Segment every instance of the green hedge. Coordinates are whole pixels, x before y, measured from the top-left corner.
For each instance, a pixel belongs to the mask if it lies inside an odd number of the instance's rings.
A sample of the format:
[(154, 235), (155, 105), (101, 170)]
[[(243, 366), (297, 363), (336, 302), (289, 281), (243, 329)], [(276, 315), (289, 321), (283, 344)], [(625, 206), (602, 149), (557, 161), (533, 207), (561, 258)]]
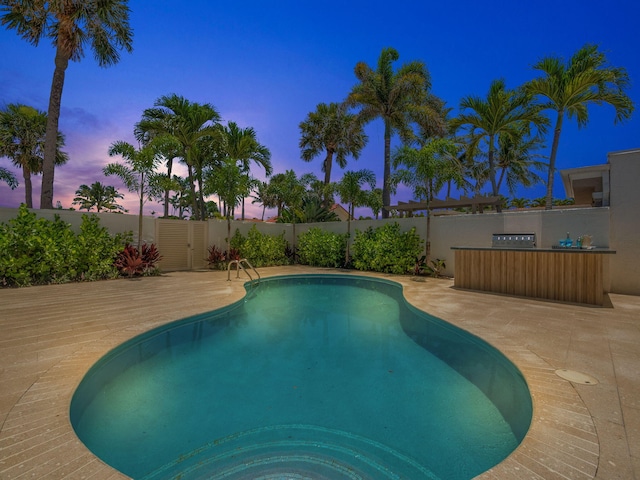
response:
[(395, 222), (386, 224), (375, 229), (371, 227), (363, 232), (357, 230), (351, 249), (351, 259), (355, 269), (397, 274), (403, 274), (413, 271), (417, 258), (421, 255), (423, 248), (423, 242), (414, 228), (406, 232), (401, 232), (399, 223)]
[(302, 264), (319, 267), (331, 267), (335, 268), (343, 266), (345, 260), (346, 234), (337, 234), (314, 227), (298, 236), (297, 252), (299, 256), (299, 262)]
[(0, 226), (0, 286), (21, 286), (112, 278), (118, 276), (118, 272), (113, 263), (115, 257), (122, 249), (128, 238), (123, 235), (110, 235), (106, 228), (100, 226), (98, 217), (94, 215), (83, 215), (79, 233), (75, 234), (68, 223), (62, 222), (57, 215), (53, 221), (39, 218), (23, 205), (19, 208), (17, 217)]
[(275, 236), (264, 234), (258, 231), (257, 227), (253, 225), (245, 238), (238, 229), (231, 239), (230, 244), (231, 248), (238, 250), (241, 258), (247, 258), (254, 267), (258, 267), (284, 265), (288, 264), (289, 260), (286, 254), (287, 242), (284, 237), (285, 233)]

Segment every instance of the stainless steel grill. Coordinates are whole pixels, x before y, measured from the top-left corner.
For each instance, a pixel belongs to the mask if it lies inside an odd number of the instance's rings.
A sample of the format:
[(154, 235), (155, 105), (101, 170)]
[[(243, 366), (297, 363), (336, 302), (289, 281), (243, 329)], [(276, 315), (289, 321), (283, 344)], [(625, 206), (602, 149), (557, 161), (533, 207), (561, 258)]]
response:
[(536, 233), (517, 233), (515, 234), (493, 234), (492, 243), (492, 247), (499, 248), (534, 248), (536, 245)]

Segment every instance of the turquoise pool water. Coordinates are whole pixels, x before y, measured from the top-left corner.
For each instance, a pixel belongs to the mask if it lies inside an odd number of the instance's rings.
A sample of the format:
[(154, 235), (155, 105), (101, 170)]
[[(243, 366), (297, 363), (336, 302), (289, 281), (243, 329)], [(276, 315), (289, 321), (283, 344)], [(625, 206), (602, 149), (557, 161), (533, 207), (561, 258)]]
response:
[(522, 375), (502, 354), (478, 338), (408, 305), (398, 283), (348, 275), (298, 275), (269, 278), (250, 291), (244, 300), (225, 308), (179, 321), (138, 336), (106, 355), (87, 373), (73, 397), (70, 413), (75, 433), (99, 458), (133, 478), (359, 479), (398, 478), (467, 480), (499, 463), (519, 444), (529, 427), (532, 411), (530, 394)]

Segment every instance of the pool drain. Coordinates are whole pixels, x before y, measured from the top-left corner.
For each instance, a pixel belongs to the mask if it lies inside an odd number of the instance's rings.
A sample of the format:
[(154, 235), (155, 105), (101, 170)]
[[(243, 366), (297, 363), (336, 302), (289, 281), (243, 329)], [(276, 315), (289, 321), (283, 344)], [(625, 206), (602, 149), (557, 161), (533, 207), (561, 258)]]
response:
[(559, 369), (554, 372), (558, 376), (573, 383), (585, 385), (595, 385), (599, 383), (596, 378), (584, 373), (566, 369)]

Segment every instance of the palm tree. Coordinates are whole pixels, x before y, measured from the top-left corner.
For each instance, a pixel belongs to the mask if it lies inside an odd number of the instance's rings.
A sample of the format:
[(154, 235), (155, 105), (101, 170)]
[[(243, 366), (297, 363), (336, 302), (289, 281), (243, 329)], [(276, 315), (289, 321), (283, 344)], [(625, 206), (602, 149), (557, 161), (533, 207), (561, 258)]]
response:
[(243, 170), (242, 166), (237, 163), (234, 158), (228, 158), (215, 168), (206, 179), (206, 184), (207, 192), (217, 194), (225, 206), (224, 215), (227, 220), (227, 252), (230, 252), (231, 228), (231, 220), (233, 209), (240, 204), (248, 188), (250, 177)]
[(496, 165), (495, 156), (497, 148), (496, 143), (499, 136), (516, 137), (523, 128), (531, 129), (535, 128), (543, 134), (549, 121), (540, 112), (540, 107), (531, 102), (531, 97), (522, 90), (507, 90), (503, 79), (492, 81), (486, 100), (476, 96), (470, 96), (463, 98), (460, 104), (461, 112), (458, 117), (452, 120), (452, 127), (457, 128), (464, 127), (469, 131), (471, 142), (471, 149), (475, 151), (483, 140), (486, 145), (489, 170), (489, 177), (492, 188), (492, 195), (496, 196), (499, 194), (496, 176)]
[(85, 209), (89, 211), (95, 206), (97, 213), (103, 210), (110, 211), (120, 211), (124, 212), (128, 211), (115, 200), (124, 198), (123, 194), (119, 193), (113, 186), (107, 186), (103, 185), (99, 182), (94, 182), (90, 187), (85, 184), (80, 185), (76, 192), (76, 196), (73, 200), (72, 204), (76, 204), (80, 205), (80, 210)]
[(547, 168), (548, 164), (542, 160), (543, 156), (535, 152), (545, 147), (541, 135), (529, 136), (524, 130), (519, 136), (499, 136), (498, 141), (498, 146), (496, 154), (496, 165), (500, 172), (497, 184), (499, 192), (503, 181), (506, 181), (508, 191), (511, 195), (515, 195), (518, 184), (528, 188), (539, 183), (543, 183), (543, 179), (536, 173)]
[(177, 209), (178, 218), (182, 219), (189, 210), (192, 203), (189, 197), (191, 193), (188, 180), (179, 176), (173, 175), (172, 180), (173, 185), (168, 189), (176, 193), (170, 197), (169, 202), (174, 210), (174, 215)]
[(336, 191), (342, 202), (348, 204), (348, 216), (347, 243), (345, 257), (345, 263), (348, 264), (350, 256), (349, 253), (350, 225), (355, 213), (355, 207), (365, 205), (367, 201), (367, 193), (361, 189), (367, 183), (372, 191), (375, 187), (376, 180), (375, 175), (371, 170), (365, 169), (357, 171), (346, 171), (341, 181), (336, 184)]
[(518, 197), (520, 198), (512, 198), (509, 202), (509, 206), (512, 208), (526, 208), (530, 206), (531, 204), (531, 200), (524, 198)]
[[(362, 123), (367, 123), (381, 117), (384, 123), (384, 159), (383, 202), (385, 207), (390, 205), (390, 188), (388, 184), (391, 171), (391, 148), (390, 144), (392, 135), (397, 132), (404, 141), (410, 141), (415, 136), (410, 126), (413, 120), (425, 126), (429, 123), (426, 119), (431, 119), (433, 124), (439, 123), (436, 119), (443, 113), (435, 108), (434, 98), (429, 92), (431, 85), (430, 76), (424, 63), (417, 61), (410, 62), (402, 65), (395, 73), (391, 64), (399, 59), (399, 53), (393, 48), (386, 48), (381, 51), (376, 71), (362, 61), (355, 66), (355, 74), (360, 83), (354, 86), (347, 98), (346, 105), (353, 107), (361, 107), (358, 116)], [(383, 207), (383, 218), (388, 218), (388, 211)]]
[(308, 223), (314, 223), (340, 221), (339, 217), (335, 213), (325, 206), (319, 198), (313, 195), (306, 194), (303, 198), (300, 207), (295, 209), (285, 208), (278, 220), (279, 223)]
[(263, 181), (259, 181), (253, 190), (254, 195), (252, 195), (253, 199), (251, 204), (261, 204), (263, 208), (262, 209), (262, 213), (261, 220), (264, 221), (265, 210), (268, 208), (275, 208), (275, 197), (273, 193), (269, 187), (268, 183)]
[(376, 220), (379, 218), (379, 214), (383, 207), (382, 196), (382, 189), (378, 188), (375, 188), (368, 192), (367, 193), (366, 200), (364, 206), (370, 208)]
[(139, 149), (124, 141), (117, 141), (110, 146), (108, 152), (110, 156), (120, 155), (126, 163), (109, 163), (103, 168), (103, 172), (106, 176), (115, 175), (121, 179), (129, 191), (138, 195), (139, 199), (138, 249), (141, 252), (143, 208), (146, 201), (156, 198), (161, 190), (157, 183), (155, 170), (159, 162), (159, 155), (151, 144)]
[(299, 207), (305, 194), (305, 187), (300, 179), (299, 180), (293, 170), (287, 170), (286, 172), (274, 175), (270, 178), (269, 187), (274, 198), (274, 201), (278, 216), (282, 216), (282, 212), (285, 207), (294, 209)]
[[(248, 174), (250, 167), (249, 163), (252, 161), (263, 167), (267, 176), (271, 176), (272, 168), (270, 160), (271, 154), (268, 148), (259, 143), (255, 130), (250, 127), (242, 129), (234, 122), (228, 122), (227, 126), (219, 126), (222, 133), (221, 152), (224, 158), (237, 162), (241, 168), (243, 172)], [(244, 221), (244, 196), (242, 202), (242, 213), (241, 217)], [(247, 195), (251, 192), (248, 189)]]
[(129, 9), (126, 0), (91, 0), (79, 2), (63, 1), (56, 2), (36, 0), (6, 1), (0, 6), (1, 18), (0, 23), (15, 31), (24, 39), (36, 47), (43, 38), (51, 39), (55, 50), (55, 66), (50, 93), (45, 138), (42, 185), (40, 209), (53, 209), (54, 170), (58, 148), (58, 127), (62, 94), (68, 61), (79, 61), (85, 56), (85, 49), (89, 44), (99, 65), (104, 67), (116, 64), (120, 58), (119, 49), (132, 50), (132, 30), (129, 24)]
[(528, 92), (543, 99), (542, 107), (557, 112), (549, 164), (545, 209), (551, 209), (553, 204), (553, 184), (559, 140), (565, 115), (570, 119), (575, 118), (580, 129), (588, 124), (588, 104), (608, 104), (614, 107), (616, 114), (615, 119), (616, 123), (630, 118), (634, 108), (633, 103), (624, 91), (629, 85), (629, 76), (623, 67), (612, 67), (608, 65), (604, 53), (598, 51), (598, 46), (587, 44), (577, 51), (566, 64), (560, 57), (545, 57), (532, 67), (545, 75), (531, 81), (525, 86)]
[[(189, 179), (192, 195), (192, 215), (196, 220), (205, 218), (205, 209), (202, 188), (203, 169), (205, 162), (202, 143), (209, 142), (220, 134), (215, 125), (221, 117), (213, 105), (191, 102), (184, 97), (176, 94), (164, 95), (155, 101), (154, 108), (145, 110), (142, 120), (136, 125), (135, 131), (138, 138), (144, 144), (157, 137), (168, 136), (180, 145), (179, 155), (187, 165)], [(170, 155), (165, 152), (169, 177), (171, 170)], [(198, 195), (196, 195), (195, 181), (198, 181)], [(155, 142), (163, 143), (166, 139), (159, 139)]]
[[(427, 264), (430, 260), (430, 228), (431, 214), (430, 203), (438, 191), (450, 180), (460, 184), (464, 181), (462, 171), (451, 167), (457, 159), (458, 149), (454, 142), (448, 139), (438, 138), (425, 143), (420, 149), (404, 146), (395, 151), (393, 157), (393, 165), (395, 170), (390, 180), (392, 186), (396, 186), (401, 183), (413, 188), (413, 197), (419, 200), (425, 200), (427, 212), (426, 238), (425, 253)], [(397, 168), (401, 166), (406, 168)]]
[[(0, 112), (0, 155), (10, 158), (14, 164), (22, 169), (25, 186), (25, 203), (28, 208), (33, 208), (31, 175), (42, 173), (43, 158), (47, 117), (45, 113), (23, 104), (9, 104), (6, 109)], [(68, 159), (68, 155), (59, 149), (64, 146), (64, 136), (58, 132), (56, 150), (56, 165), (63, 165)]]
[(328, 186), (331, 182), (331, 173), (334, 155), (337, 163), (341, 168), (345, 168), (347, 163), (347, 157), (351, 156), (357, 160), (368, 139), (361, 124), (355, 115), (347, 112), (345, 105), (336, 103), (321, 103), (316, 106), (315, 112), (310, 112), (305, 120), (299, 124), (301, 135), (299, 146), (301, 150), (301, 156), (304, 161), (309, 162), (322, 153), (326, 154), (321, 170), (325, 173), (324, 184)]

